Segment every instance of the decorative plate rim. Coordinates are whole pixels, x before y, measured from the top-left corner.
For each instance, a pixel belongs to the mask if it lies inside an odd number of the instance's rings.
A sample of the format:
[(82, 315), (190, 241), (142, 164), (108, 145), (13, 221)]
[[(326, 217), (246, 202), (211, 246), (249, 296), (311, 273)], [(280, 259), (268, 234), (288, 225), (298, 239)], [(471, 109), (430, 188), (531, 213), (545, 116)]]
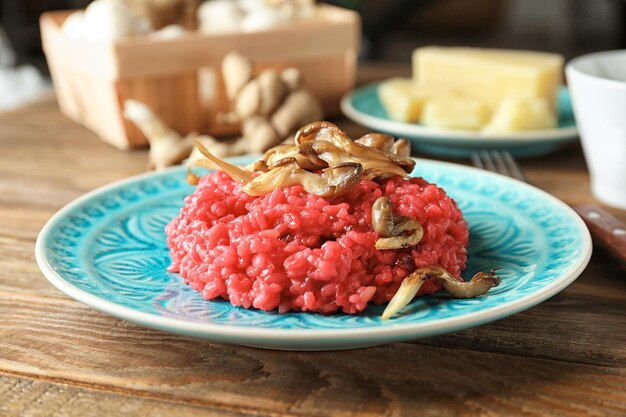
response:
[(441, 165), (464, 169), (511, 183), (518, 187), (531, 189), (565, 211), (581, 232), (582, 245), (580, 257), (560, 277), (536, 292), (512, 301), (478, 311), (452, 317), (426, 322), (394, 324), (393, 319), (377, 327), (342, 329), (282, 329), (246, 327), (206, 322), (193, 322), (178, 318), (166, 317), (136, 310), (99, 297), (72, 285), (50, 267), (45, 251), (45, 241), (58, 222), (62, 220), (65, 215), (92, 198), (108, 191), (122, 187), (127, 183), (137, 181), (154, 176), (164, 176), (173, 171), (184, 170), (183, 166), (174, 167), (158, 172), (149, 172), (118, 180), (95, 189), (73, 200), (58, 211), (49, 219), (41, 230), (36, 241), (35, 252), (37, 263), (46, 279), (59, 290), (72, 298), (100, 311), (119, 318), (161, 330), (200, 337), (215, 336), (218, 340), (230, 339), (251, 344), (262, 342), (274, 342), (296, 337), (298, 342), (317, 341), (322, 337), (332, 337), (332, 343), (353, 341), (359, 338), (376, 336), (378, 340), (399, 340), (436, 335), (455, 331), (500, 319), (530, 308), (555, 295), (571, 284), (583, 271), (589, 262), (592, 252), (592, 241), (586, 225), (573, 209), (555, 197), (533, 186), (505, 176), (458, 164), (418, 158), (414, 158), (418, 163), (422, 160)]
[(578, 135), (578, 126), (536, 130), (531, 130), (505, 135), (484, 135), (480, 133), (460, 130), (435, 128), (413, 123), (408, 123), (385, 119), (363, 112), (354, 107), (352, 102), (355, 95), (364, 91), (378, 86), (382, 82), (374, 82), (357, 88), (346, 93), (341, 99), (340, 106), (343, 113), (349, 118), (356, 122), (371, 128), (383, 130), (394, 134), (424, 141), (423, 143), (464, 145), (468, 147), (475, 147), (487, 142), (491, 145), (510, 145), (537, 144), (546, 142), (553, 143), (574, 141)]

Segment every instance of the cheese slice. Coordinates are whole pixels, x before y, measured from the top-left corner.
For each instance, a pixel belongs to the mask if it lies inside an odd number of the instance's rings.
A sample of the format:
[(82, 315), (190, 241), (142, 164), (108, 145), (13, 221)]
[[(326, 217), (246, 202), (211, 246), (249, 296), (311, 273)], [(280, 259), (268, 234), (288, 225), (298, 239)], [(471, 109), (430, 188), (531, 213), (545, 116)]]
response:
[(378, 96), (389, 118), (397, 121), (406, 122), (414, 122), (419, 120), (422, 102), (413, 98), (412, 90), (413, 84), (410, 79), (398, 78), (392, 78), (381, 83), (378, 87)]
[(458, 96), (443, 96), (427, 100), (425, 104), (421, 115), (420, 122), (427, 126), (450, 129), (457, 129), (476, 130), (480, 129), (489, 122), (490, 114), (489, 109), (483, 101), (474, 98)]
[(378, 96), (389, 117), (394, 120), (405, 122), (416, 122), (420, 119), (423, 106), (428, 99), (436, 97), (445, 97), (457, 95), (453, 91), (432, 86), (421, 86), (416, 84), (410, 79), (395, 77), (381, 83), (378, 88)]
[(521, 51), (473, 48), (437, 47), (416, 48), (413, 53), (413, 76), (417, 83), (421, 85), (455, 90), (466, 96), (480, 99), (493, 111), (499, 106), (501, 101), (507, 98), (544, 98), (554, 111), (556, 107), (556, 92), (562, 81), (563, 58), (556, 54)]
[(557, 119), (544, 98), (531, 98), (527, 99), (509, 98), (502, 101), (500, 105), (497, 109), (488, 125), (483, 128), (483, 133), (488, 134), (510, 133), (527, 130), (553, 128), (557, 126)]

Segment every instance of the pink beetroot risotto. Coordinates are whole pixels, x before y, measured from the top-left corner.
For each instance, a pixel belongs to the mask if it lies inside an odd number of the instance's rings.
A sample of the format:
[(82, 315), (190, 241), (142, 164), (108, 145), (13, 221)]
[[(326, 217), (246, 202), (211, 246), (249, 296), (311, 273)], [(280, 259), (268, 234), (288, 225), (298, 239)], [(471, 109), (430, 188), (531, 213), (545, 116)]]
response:
[[(467, 257), (468, 227), (455, 203), (442, 189), (419, 178), (404, 179), (398, 176), (377, 182), (362, 178), (346, 195), (327, 199), (305, 192), (300, 185), (275, 190), (259, 198), (242, 192), (240, 185), (223, 172), (215, 172), (201, 179), (195, 192), (186, 198), (180, 214), (165, 228), (172, 259), (169, 271), (178, 272), (190, 286), (208, 300), (223, 298), (238, 306), (285, 312), (290, 310), (332, 313), (340, 310), (351, 315), (364, 310), (370, 302), (380, 304), (388, 302), (397, 291), (403, 279), (417, 268), (439, 265), (458, 278), (465, 267)], [(373, 202), (382, 195), (391, 198), (394, 212), (417, 220), (423, 226), (424, 236), (418, 245), (411, 248), (379, 251), (374, 248), (378, 235), (372, 229), (371, 215)], [(436, 280), (427, 280), (417, 295), (432, 294), (441, 288)]]

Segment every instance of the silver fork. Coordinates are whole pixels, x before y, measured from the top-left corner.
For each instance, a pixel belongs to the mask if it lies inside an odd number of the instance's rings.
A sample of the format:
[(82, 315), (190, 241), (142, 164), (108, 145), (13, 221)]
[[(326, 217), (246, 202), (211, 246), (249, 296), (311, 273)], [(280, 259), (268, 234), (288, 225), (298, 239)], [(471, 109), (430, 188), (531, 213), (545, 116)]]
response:
[[(626, 235), (624, 232), (626, 229), (626, 225), (613, 216), (613, 215), (600, 207), (594, 204), (590, 205), (573, 206), (572, 208), (580, 215), (587, 225), (595, 243), (607, 250), (608, 253), (614, 257), (622, 268), (626, 269)], [(508, 151), (491, 150), (476, 152), (471, 155), (471, 161), (475, 167), (514, 178), (529, 184), (528, 179)]]
[(530, 183), (519, 166), (508, 151), (490, 150), (492, 151), (482, 151), (471, 154), (471, 160), (473, 165), (478, 168), (497, 173), (517, 179), (526, 183)]

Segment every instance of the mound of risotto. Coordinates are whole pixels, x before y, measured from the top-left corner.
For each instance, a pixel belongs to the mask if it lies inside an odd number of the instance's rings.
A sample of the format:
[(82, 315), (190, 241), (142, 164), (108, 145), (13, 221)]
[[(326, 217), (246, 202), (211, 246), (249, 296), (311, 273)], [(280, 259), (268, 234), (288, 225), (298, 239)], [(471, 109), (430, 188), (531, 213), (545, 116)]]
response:
[(415, 166), (407, 140), (375, 133), (353, 140), (332, 123), (316, 122), (299, 129), (292, 145), (280, 145), (267, 152), (262, 159), (247, 167), (239, 167), (217, 158), (199, 143), (195, 144), (204, 156), (193, 164), (217, 170), (201, 178), (189, 170), (189, 180), (197, 185), (195, 192), (187, 197), (179, 215), (165, 228), (172, 259), (170, 271), (179, 273), (184, 280), (207, 300), (224, 299), (239, 307), (284, 311), (307, 311), (328, 314), (340, 311), (350, 314), (361, 313), (370, 303), (381, 304), (390, 302), (382, 318), (390, 318), (416, 296), (431, 294), (444, 289), (456, 297), (468, 298), (483, 294), (500, 282), (493, 272), (476, 274), (469, 282), (460, 278), (467, 261), (468, 226), (455, 202), (440, 188), (420, 178), (409, 177)]

